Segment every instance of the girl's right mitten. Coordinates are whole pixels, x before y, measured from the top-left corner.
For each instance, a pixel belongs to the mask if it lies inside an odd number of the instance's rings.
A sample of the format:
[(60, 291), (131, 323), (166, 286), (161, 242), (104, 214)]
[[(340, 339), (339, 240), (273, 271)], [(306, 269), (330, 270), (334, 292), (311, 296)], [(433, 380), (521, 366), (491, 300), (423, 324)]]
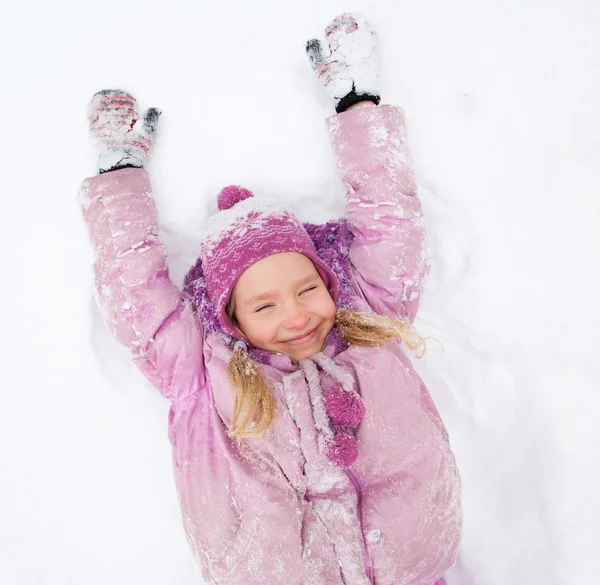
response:
[(338, 113), (343, 112), (352, 105), (361, 101), (371, 101), (378, 105), (381, 97), (377, 88), (379, 60), (377, 35), (373, 27), (359, 14), (342, 14), (334, 19), (325, 29), (325, 37), (328, 49), (324, 50), (320, 40), (314, 39), (308, 41), (306, 51), (313, 69), (329, 95), (333, 98)]
[(137, 113), (136, 101), (134, 97), (128, 93), (121, 90), (114, 90), (106, 89), (95, 94), (90, 101), (88, 108), (88, 119), (90, 131), (95, 140), (99, 153), (98, 167), (100, 173), (126, 167), (143, 167), (150, 155), (154, 144), (156, 129), (161, 111), (156, 108), (148, 108), (140, 119)]

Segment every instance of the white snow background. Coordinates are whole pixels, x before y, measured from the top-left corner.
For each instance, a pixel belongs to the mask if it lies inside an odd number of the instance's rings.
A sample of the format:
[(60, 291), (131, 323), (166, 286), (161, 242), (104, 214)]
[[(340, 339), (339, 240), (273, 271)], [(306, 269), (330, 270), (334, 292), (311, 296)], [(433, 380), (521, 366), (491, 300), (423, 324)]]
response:
[(130, 364), (125, 351), (108, 337), (93, 299), (92, 253), (76, 199), (80, 181), (95, 172), (95, 154), (87, 134), (86, 106), (92, 94), (102, 88), (125, 88), (136, 96), (142, 109), (154, 105), (163, 109), (150, 170), (172, 273), (177, 284), (195, 259), (200, 233), (220, 187), (237, 182), (259, 194), (276, 195), (305, 220), (316, 221), (337, 217), (343, 209), (343, 190), (322, 120), (334, 110), (309, 68), (303, 45), (340, 12), (359, 10), (375, 24), (382, 44), (382, 101), (405, 107), (411, 147), (430, 234), (433, 270), (417, 323), (419, 331), (438, 339), (417, 366), (445, 419), (463, 478), (465, 524), (459, 564), (448, 575), (448, 585), (584, 585), (599, 578), (598, 532), (600, 501), (598, 495), (600, 302), (598, 269), (600, 202), (600, 4), (594, 0), (421, 0), (197, 2), (93, 1), (14, 2), (3, 8), (0, 129), (2, 273), (0, 431), (0, 583), (8, 585), (191, 585), (203, 582), (181, 528), (166, 431), (169, 405)]

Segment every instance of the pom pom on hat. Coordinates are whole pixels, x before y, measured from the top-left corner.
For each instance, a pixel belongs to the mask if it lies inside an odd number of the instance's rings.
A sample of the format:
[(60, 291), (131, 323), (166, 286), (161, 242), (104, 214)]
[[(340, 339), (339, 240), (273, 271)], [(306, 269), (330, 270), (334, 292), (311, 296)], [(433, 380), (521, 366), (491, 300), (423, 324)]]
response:
[(224, 187), (217, 196), (217, 201), (218, 209), (222, 211), (231, 208), (237, 203), (253, 196), (252, 192), (242, 187), (235, 185), (229, 185), (231, 186)]
[(327, 392), (325, 398), (326, 411), (332, 422), (337, 425), (348, 426), (357, 426), (362, 420), (365, 414), (365, 407), (362, 398), (354, 392), (349, 392), (345, 390), (338, 384), (334, 384)]
[(328, 446), (326, 454), (328, 459), (336, 466), (344, 469), (350, 467), (356, 460), (358, 456), (358, 447), (356, 439), (347, 429), (338, 429), (335, 433), (332, 444)]

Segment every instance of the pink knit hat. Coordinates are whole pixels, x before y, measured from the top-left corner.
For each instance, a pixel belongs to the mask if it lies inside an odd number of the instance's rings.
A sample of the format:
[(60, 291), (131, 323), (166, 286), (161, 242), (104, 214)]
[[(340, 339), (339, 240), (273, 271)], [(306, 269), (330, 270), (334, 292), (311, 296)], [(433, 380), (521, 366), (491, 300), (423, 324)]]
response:
[(310, 258), (329, 291), (336, 305), (338, 300), (338, 280), (330, 268), (319, 259), (314, 245), (306, 230), (295, 215), (276, 204), (256, 200), (251, 192), (241, 187), (233, 185), (224, 188), (217, 197), (219, 212), (213, 215), (209, 221), (204, 238), (201, 244), (201, 258), (208, 296), (215, 309), (219, 322), (224, 329), (235, 338), (239, 338), (240, 334), (230, 323), (225, 310), (233, 288), (238, 279), (246, 269), (259, 260), (273, 254), (285, 252), (299, 252)]

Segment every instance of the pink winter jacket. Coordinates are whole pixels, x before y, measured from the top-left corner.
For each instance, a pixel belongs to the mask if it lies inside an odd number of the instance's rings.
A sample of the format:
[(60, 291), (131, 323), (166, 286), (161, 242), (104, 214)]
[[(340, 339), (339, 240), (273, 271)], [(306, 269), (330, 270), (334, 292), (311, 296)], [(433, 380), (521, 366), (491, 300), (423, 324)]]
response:
[[(136, 365), (170, 402), (169, 435), (173, 449), (174, 471), (186, 534), (208, 583), (234, 585), (432, 585), (455, 561), (461, 523), (459, 478), (446, 431), (430, 395), (397, 341), (372, 349), (351, 345), (343, 352), (328, 344), (321, 354), (297, 364), (286, 354), (272, 354), (269, 365), (258, 364), (276, 399), (278, 415), (265, 436), (249, 439), (241, 452), (228, 434), (234, 397), (225, 372), (231, 352), (217, 332), (206, 336), (192, 301), (169, 280), (164, 247), (158, 239), (156, 210), (147, 173), (139, 169), (122, 169), (85, 180), (80, 199), (96, 253), (95, 278), (100, 307), (110, 330), (128, 349)], [(356, 308), (413, 321), (429, 266), (424, 248), (425, 230), (406, 143), (402, 111), (390, 105), (349, 111), (329, 118), (327, 124), (344, 181), (348, 184), (347, 219), (354, 238), (350, 251), (352, 286)], [(309, 381), (326, 391), (338, 378), (350, 375), (367, 408), (358, 430), (359, 457), (347, 472), (332, 465), (320, 455)]]

